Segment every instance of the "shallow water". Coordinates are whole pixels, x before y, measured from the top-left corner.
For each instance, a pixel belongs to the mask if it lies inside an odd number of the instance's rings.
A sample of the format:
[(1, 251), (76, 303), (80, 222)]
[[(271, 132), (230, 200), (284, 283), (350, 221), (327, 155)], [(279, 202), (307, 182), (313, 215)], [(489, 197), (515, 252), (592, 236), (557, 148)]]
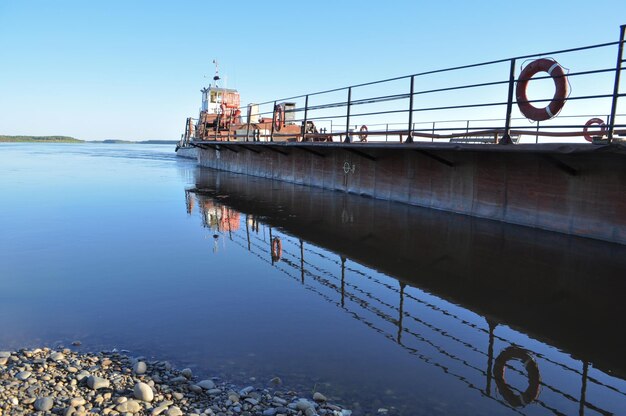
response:
[(224, 377), (242, 384), (267, 385), (270, 378), (279, 376), (286, 386), (307, 395), (317, 390), (360, 415), (375, 414), (382, 407), (391, 415), (444, 414), (618, 414), (626, 412), (626, 336), (623, 329), (626, 258), (626, 247), (322, 190), (195, 168), (194, 162), (175, 158), (171, 146), (123, 145), (4, 144), (0, 146), (0, 350), (43, 345), (67, 345), (79, 339), (84, 350), (96, 351), (116, 348), (190, 367), (199, 375)]

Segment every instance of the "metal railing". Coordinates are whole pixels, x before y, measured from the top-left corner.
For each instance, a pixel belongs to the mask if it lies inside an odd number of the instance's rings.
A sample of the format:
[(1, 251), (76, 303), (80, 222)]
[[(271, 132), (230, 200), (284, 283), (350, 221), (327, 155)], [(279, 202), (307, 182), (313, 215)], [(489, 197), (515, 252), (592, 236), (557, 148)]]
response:
[[(626, 94), (620, 92), (620, 75), (624, 68), (623, 50), (626, 26), (622, 24), (618, 41), (422, 72), (408, 75), (263, 102), (258, 104), (259, 112), (254, 115), (272, 120), (271, 127), (260, 131), (248, 115), (246, 135), (229, 132), (225, 140), (252, 141), (362, 141), (411, 143), (415, 141), (456, 140), (478, 138), (485, 142), (509, 143), (513, 135), (537, 144), (540, 138), (579, 140), (592, 134), (605, 143), (609, 143), (618, 135), (626, 135), (626, 119), (618, 104), (618, 99)], [(571, 87), (571, 95), (555, 98), (553, 86), (544, 86), (537, 99), (518, 100), (520, 82), (531, 78), (521, 78), (519, 72), (528, 62), (543, 57), (558, 58), (558, 63), (564, 67), (571, 65), (573, 69), (561, 77), (546, 73), (542, 76), (533, 76), (530, 84), (540, 89), (544, 80), (558, 82), (563, 76)], [(546, 106), (548, 113), (550, 104), (555, 102), (564, 105), (558, 116), (532, 123), (520, 111), (519, 105)], [(589, 117), (605, 117), (603, 131), (583, 132)], [(283, 113), (282, 123), (274, 123), (282, 103), (293, 103)], [(296, 133), (280, 131), (284, 124), (301, 127)], [(467, 122), (454, 124), (451, 120), (463, 120)]]
[[(611, 398), (605, 403), (626, 403), (625, 383), (617, 379), (606, 378), (604, 374), (592, 368), (587, 362), (573, 359), (560, 351), (549, 356), (538, 351), (531, 341), (512, 341), (504, 330), (498, 331), (497, 324), (473, 315), (466, 310), (381, 274), (282, 231), (273, 228), (252, 215), (240, 214), (232, 208), (222, 209), (223, 205), (204, 195), (196, 194), (201, 208), (207, 199), (215, 211), (231, 217), (210, 223), (203, 219), (204, 225), (225, 236), (232, 242), (300, 284), (307, 290), (320, 296), (330, 303), (346, 311), (355, 319), (399, 346), (420, 360), (439, 369), (484, 397), (523, 414), (533, 406), (539, 406), (556, 415), (571, 414), (573, 407), (581, 416), (587, 409), (607, 416), (616, 410), (605, 409), (593, 400)], [(527, 404), (511, 400), (523, 396), (524, 392), (499, 380), (494, 368), (495, 362), (510, 346), (527, 353), (536, 364), (540, 377), (536, 380), (538, 392)], [(526, 372), (506, 363), (506, 370), (524, 377)], [(274, 245), (276, 238), (281, 242), (280, 254), (277, 255)], [(492, 388), (494, 381), (498, 386), (498, 395)], [(571, 385), (578, 385), (581, 389), (573, 391)], [(509, 390), (511, 394), (503, 394), (502, 387)]]

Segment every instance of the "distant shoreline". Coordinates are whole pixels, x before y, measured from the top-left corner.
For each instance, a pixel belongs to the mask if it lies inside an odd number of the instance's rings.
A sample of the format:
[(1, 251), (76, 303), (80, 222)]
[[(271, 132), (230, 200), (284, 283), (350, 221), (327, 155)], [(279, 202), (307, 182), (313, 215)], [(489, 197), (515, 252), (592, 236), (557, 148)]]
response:
[(153, 140), (133, 141), (113, 139), (109, 139), (98, 141), (90, 141), (78, 139), (68, 136), (18, 136), (0, 135), (0, 143), (87, 143), (85, 144), (93, 143), (116, 144), (162, 144), (173, 145), (179, 142), (175, 140)]

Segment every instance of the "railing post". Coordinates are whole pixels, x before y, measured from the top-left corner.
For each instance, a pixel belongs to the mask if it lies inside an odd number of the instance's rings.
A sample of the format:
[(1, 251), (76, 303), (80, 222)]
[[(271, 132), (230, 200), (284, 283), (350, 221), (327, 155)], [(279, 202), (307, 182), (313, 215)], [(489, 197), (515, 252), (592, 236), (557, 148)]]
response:
[(305, 138), (307, 127), (308, 107), (309, 95), (306, 95), (305, 102), (304, 117), (303, 128), (302, 137), (302, 141), (305, 141)]
[(414, 76), (411, 76), (410, 81), (409, 107), (408, 133), (407, 138), (405, 142), (408, 143), (412, 143), (413, 141), (412, 137), (413, 127), (413, 110), (414, 88)]
[(615, 123), (617, 105), (617, 101), (619, 93), (620, 76), (622, 67), (623, 53), (624, 42), (625, 40), (626, 25), (622, 25), (620, 28), (620, 41), (618, 47), (618, 51), (615, 76), (611, 110), (611, 114), (609, 122), (608, 131), (608, 143), (610, 144), (613, 138), (614, 129)]
[(249, 140), (249, 133), (251, 121), (252, 110), (252, 106), (253, 105), (249, 104), (247, 114), (248, 112), (247, 121), (246, 138), (246, 142), (250, 141)]
[(507, 109), (504, 134), (499, 143), (504, 145), (508, 144), (512, 144), (510, 136), (510, 132), (511, 116), (513, 100), (513, 93), (515, 82), (515, 68), (516, 60), (511, 58), (510, 71), (509, 86), (507, 104)]
[(345, 142), (350, 142), (349, 130), (350, 122), (350, 113), (351, 99), (351, 95), (352, 87), (348, 87), (347, 111), (346, 130), (346, 137)]
[(537, 121), (536, 132), (536, 145), (538, 142), (540, 126), (540, 122), (538, 121)]
[(275, 129), (276, 111), (276, 101), (274, 101), (273, 114), (271, 126), (271, 130), (270, 141), (273, 142), (274, 131)]

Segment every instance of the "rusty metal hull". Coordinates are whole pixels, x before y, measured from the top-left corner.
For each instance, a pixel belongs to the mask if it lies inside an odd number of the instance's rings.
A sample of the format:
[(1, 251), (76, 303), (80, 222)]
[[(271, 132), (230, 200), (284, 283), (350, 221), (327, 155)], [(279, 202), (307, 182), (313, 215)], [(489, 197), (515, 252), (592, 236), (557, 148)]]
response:
[(198, 159), (201, 166), (368, 196), (376, 198), (447, 211), (585, 237), (626, 244), (626, 145), (616, 144), (603, 146), (544, 144), (506, 146), (420, 143), (416, 144), (282, 143), (202, 142)]

